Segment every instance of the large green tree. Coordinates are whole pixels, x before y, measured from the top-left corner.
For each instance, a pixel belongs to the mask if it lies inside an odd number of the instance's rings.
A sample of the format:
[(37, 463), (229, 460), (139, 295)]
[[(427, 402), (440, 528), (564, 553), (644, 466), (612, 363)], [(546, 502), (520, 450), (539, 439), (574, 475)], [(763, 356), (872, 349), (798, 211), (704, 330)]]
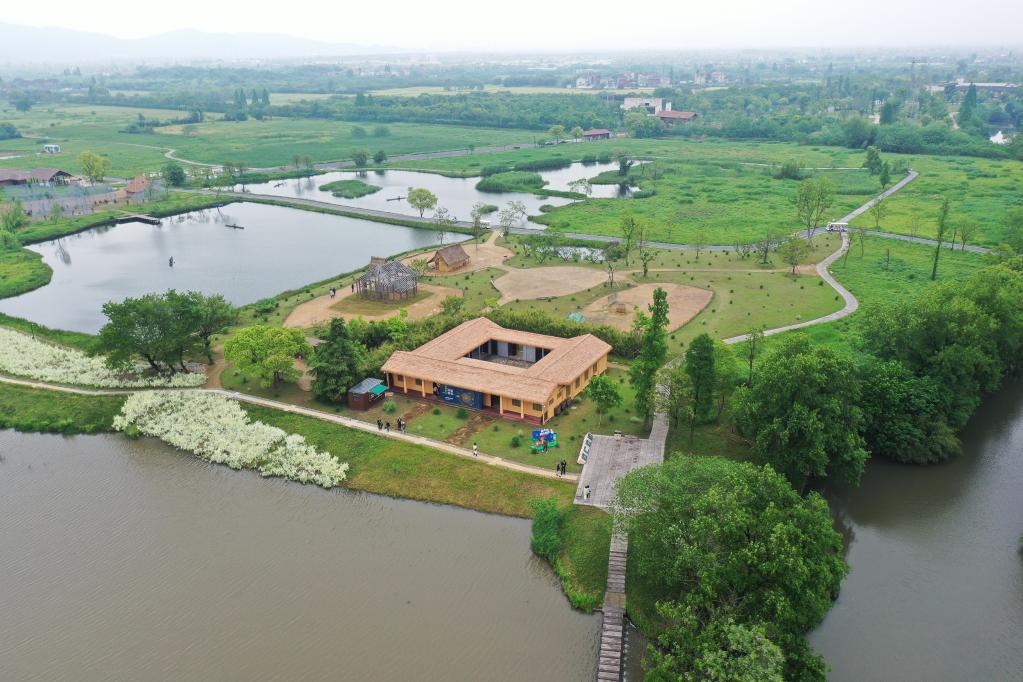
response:
[(667, 355), (667, 330), (669, 309), (666, 292), (658, 286), (653, 293), (653, 302), (649, 305), (650, 316), (640, 313), (637, 317), (637, 325), (641, 335), (641, 350), (629, 369), (630, 381), (635, 391), (635, 410), (648, 423), (652, 417), (655, 407), (656, 380), (660, 369), (664, 365)]
[[(733, 624), (761, 632), (785, 654), (784, 680), (825, 680), (825, 664), (807, 646), (803, 635), (818, 624), (831, 605), (848, 568), (843, 559), (841, 537), (833, 528), (826, 502), (816, 492), (802, 498), (781, 475), (769, 468), (717, 458), (676, 455), (663, 464), (634, 470), (620, 481), (613, 509), (617, 521), (629, 534), (630, 574), (637, 581), (630, 588), (630, 605), (645, 622), (660, 621), (664, 626), (648, 680), (779, 680), (771, 648), (741, 647), (735, 652), (727, 632)], [(728, 677), (726, 672), (746, 669), (747, 676)], [(711, 670), (724, 671), (725, 677), (710, 677)]]
[(111, 169), (111, 162), (109, 159), (91, 151), (84, 151), (78, 155), (78, 164), (82, 171), (90, 182), (102, 182)]
[(597, 408), (598, 420), (598, 429), (605, 413), (621, 404), (622, 397), (616, 382), (605, 373), (592, 378), (586, 389), (586, 393), (594, 402)]
[(277, 327), (266, 325), (257, 325), (241, 329), (225, 343), (225, 359), (233, 364), (245, 375), (258, 380), (264, 388), (285, 381), (294, 381), (301, 377), (301, 371), (295, 367), (295, 361), (298, 356), (309, 356), (311, 349), (301, 329)]
[(348, 390), (361, 379), (360, 370), (364, 360), (366, 349), (353, 339), (344, 320), (336, 317), (331, 322), (328, 333), (322, 343), (318, 345), (309, 362), (313, 377), (312, 387), (314, 395), (321, 399), (337, 403), (344, 401)]
[(424, 188), (417, 188), (409, 191), (406, 198), (410, 206), (419, 211), (420, 217), (423, 217), (426, 210), (430, 210), (437, 206), (438, 197), (429, 190)]
[(715, 381), (715, 355), (714, 342), (708, 334), (704, 333), (694, 338), (684, 355), (684, 367), (690, 381), (693, 404), (693, 421), (705, 421), (709, 419), (713, 410)]
[(900, 462), (921, 464), (941, 461), (959, 453), (959, 442), (945, 415), (940, 386), (931, 377), (918, 377), (899, 361), (870, 359), (862, 369), (863, 389), (861, 404), (864, 415), (864, 437), (871, 454)]
[(851, 358), (828, 347), (813, 344), (801, 333), (783, 339), (761, 362), (757, 380), (751, 387), (739, 389), (733, 399), (736, 422), (741, 433), (751, 441), (752, 448), (759, 461), (769, 464), (802, 490), (810, 478), (836, 475), (852, 483), (858, 483), (868, 456), (861, 435), (863, 416), (858, 404), (861, 388)]
[(795, 200), (796, 214), (798, 220), (805, 227), (808, 241), (812, 242), (814, 231), (821, 226), (835, 199), (835, 189), (833, 181), (825, 175), (818, 178), (808, 178), (800, 183)]
[(117, 368), (131, 367), (137, 357), (143, 358), (153, 371), (160, 372), (165, 370), (174, 371), (173, 361), (178, 357), (183, 341), (180, 324), (165, 297), (158, 294), (150, 294), (135, 298), (127, 298), (121, 302), (107, 302), (102, 309), (109, 321), (101, 328), (98, 337), (97, 350), (105, 355), (108, 365)]

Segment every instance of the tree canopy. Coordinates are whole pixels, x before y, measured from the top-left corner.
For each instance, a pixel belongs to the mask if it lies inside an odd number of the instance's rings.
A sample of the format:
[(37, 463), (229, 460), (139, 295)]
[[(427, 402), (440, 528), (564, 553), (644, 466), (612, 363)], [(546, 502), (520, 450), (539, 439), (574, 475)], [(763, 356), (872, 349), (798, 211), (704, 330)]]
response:
[[(629, 534), (630, 571), (633, 566), (638, 584), (630, 589), (651, 602), (636, 605), (647, 610), (656, 602), (655, 614), (643, 613), (665, 625), (648, 680), (779, 680), (776, 646), (784, 655), (784, 680), (825, 680), (824, 662), (809, 649), (803, 635), (818, 624), (831, 605), (848, 568), (842, 557), (842, 538), (833, 528), (826, 501), (816, 492), (802, 498), (783, 477), (769, 468), (717, 458), (676, 455), (663, 464), (633, 470), (620, 481), (612, 512)], [(750, 634), (760, 634), (766, 642), (756, 643)], [(730, 671), (747, 676), (728, 677)]]
[(360, 380), (360, 370), (366, 351), (365, 347), (353, 340), (343, 318), (333, 318), (326, 337), (309, 360), (309, 365), (313, 375), (312, 389), (317, 398), (337, 403), (344, 401), (348, 390)]
[(263, 325), (257, 325), (241, 329), (225, 343), (224, 351), (225, 359), (233, 364), (245, 375), (258, 380), (264, 388), (282, 381), (294, 381), (301, 377), (301, 371), (294, 366), (296, 357), (300, 355), (309, 356), (311, 349), (301, 329)]
[(770, 465), (801, 489), (811, 477), (837, 475), (853, 484), (858, 482), (868, 456), (861, 435), (863, 416), (859, 404), (861, 387), (851, 358), (828, 347), (812, 344), (805, 335), (795, 334), (782, 340), (760, 363), (757, 380), (749, 387), (740, 388), (733, 398), (736, 422), (741, 433), (750, 439), (753, 451), (759, 460)]

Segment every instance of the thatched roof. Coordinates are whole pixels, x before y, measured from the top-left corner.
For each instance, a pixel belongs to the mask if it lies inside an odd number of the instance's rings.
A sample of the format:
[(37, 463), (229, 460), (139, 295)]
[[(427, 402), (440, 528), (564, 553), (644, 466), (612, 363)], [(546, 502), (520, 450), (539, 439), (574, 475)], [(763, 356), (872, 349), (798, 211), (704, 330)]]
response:
[[(420, 378), (438, 383), (545, 404), (560, 387), (569, 385), (611, 350), (611, 346), (590, 334), (569, 338), (564, 338), (506, 329), (486, 318), (476, 318), (460, 325), (410, 352), (396, 351), (383, 366), (383, 371)], [(464, 357), (469, 353), (490, 340), (500, 341), (548, 349), (549, 353), (537, 362), (525, 368)]]
[(416, 288), (418, 277), (412, 269), (401, 262), (396, 260), (372, 265), (367, 269), (367, 273), (356, 281), (360, 286), (378, 291), (386, 291), (399, 293), (412, 291)]
[(460, 244), (456, 244), (439, 249), (430, 260), (431, 263), (436, 261), (441, 260), (450, 268), (458, 267), (469, 261), (469, 256)]

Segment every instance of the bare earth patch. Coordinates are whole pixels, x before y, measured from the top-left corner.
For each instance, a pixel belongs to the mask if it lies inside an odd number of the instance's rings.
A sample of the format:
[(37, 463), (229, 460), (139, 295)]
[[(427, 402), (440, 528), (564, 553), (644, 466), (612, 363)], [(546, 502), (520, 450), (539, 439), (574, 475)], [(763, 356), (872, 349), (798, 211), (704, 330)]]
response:
[(596, 324), (606, 324), (625, 330), (631, 329), (637, 308), (645, 311), (653, 299), (653, 292), (659, 286), (665, 290), (668, 296), (669, 314), (669, 329), (674, 330), (682, 326), (698, 314), (713, 299), (713, 293), (708, 290), (671, 283), (657, 284), (649, 283), (622, 290), (601, 298), (587, 306), (582, 311), (586, 322)]
[(502, 295), (499, 303), (503, 304), (516, 300), (529, 300), (568, 295), (582, 291), (605, 282), (608, 276), (601, 270), (571, 266), (555, 266), (512, 270), (495, 281), (495, 285)]
[[(431, 270), (429, 274), (434, 277), (442, 277), (473, 272), (493, 267), (501, 267), (504, 261), (514, 255), (512, 251), (504, 247), (498, 246), (495, 243), (499, 236), (499, 232), (492, 232), (486, 240), (477, 245), (471, 242), (465, 242), (461, 245), (470, 258), (469, 262), (466, 266), (450, 272), (442, 273)], [(411, 266), (412, 262), (419, 259), (430, 259), (436, 251), (429, 251), (403, 259), (404, 264)]]
[(332, 299), (329, 293), (301, 304), (292, 310), (285, 321), (284, 326), (289, 327), (307, 328), (315, 324), (339, 317), (349, 320), (359, 318), (369, 321), (378, 321), (393, 317), (401, 307), (406, 307), (410, 321), (422, 319), (441, 312), (441, 302), (448, 296), (462, 296), (462, 290), (457, 288), (421, 283), (419, 287), (420, 291), (428, 291), (431, 295), (408, 306), (398, 306), (379, 314), (352, 314), (339, 311), (334, 307), (343, 300), (356, 294), (349, 288), (339, 289), (336, 297)]

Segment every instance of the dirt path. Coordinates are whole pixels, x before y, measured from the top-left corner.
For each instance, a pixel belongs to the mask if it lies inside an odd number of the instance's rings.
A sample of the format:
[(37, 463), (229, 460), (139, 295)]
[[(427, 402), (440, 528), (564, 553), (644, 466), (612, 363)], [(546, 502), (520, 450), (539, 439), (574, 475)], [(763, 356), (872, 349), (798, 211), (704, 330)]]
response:
[(461, 426), (445, 440), (449, 443), (456, 445), (461, 445), (467, 440), (470, 435), (479, 431), (493, 422), (495, 418), (475, 412), (473, 412), (471, 417)]
[[(335, 306), (345, 299), (357, 295), (349, 288), (343, 288), (337, 291), (337, 296), (333, 298), (326, 294), (296, 306), (287, 317), (284, 323), (285, 327), (307, 328), (315, 324), (339, 317), (349, 320), (360, 318), (367, 321), (378, 321), (390, 318), (397, 314), (398, 308), (378, 314), (363, 314), (338, 311)], [(419, 289), (431, 292), (430, 296), (405, 307), (410, 320), (424, 319), (440, 312), (442, 300), (449, 296), (461, 297), (463, 292), (459, 288), (428, 284), (420, 284)]]
[[(494, 267), (508, 270), (508, 266), (504, 265), (504, 261), (512, 257), (514, 253), (509, 249), (495, 245), (500, 235), (495, 231), (490, 234), (484, 242), (477, 245), (470, 242), (463, 242), (462, 246), (468, 255), (470, 260), (466, 266), (450, 272), (445, 273), (430, 271), (428, 276), (440, 278), (465, 274)], [(413, 261), (423, 258), (432, 258), (432, 251), (424, 254), (418, 254), (402, 260), (407, 265), (411, 265)]]

